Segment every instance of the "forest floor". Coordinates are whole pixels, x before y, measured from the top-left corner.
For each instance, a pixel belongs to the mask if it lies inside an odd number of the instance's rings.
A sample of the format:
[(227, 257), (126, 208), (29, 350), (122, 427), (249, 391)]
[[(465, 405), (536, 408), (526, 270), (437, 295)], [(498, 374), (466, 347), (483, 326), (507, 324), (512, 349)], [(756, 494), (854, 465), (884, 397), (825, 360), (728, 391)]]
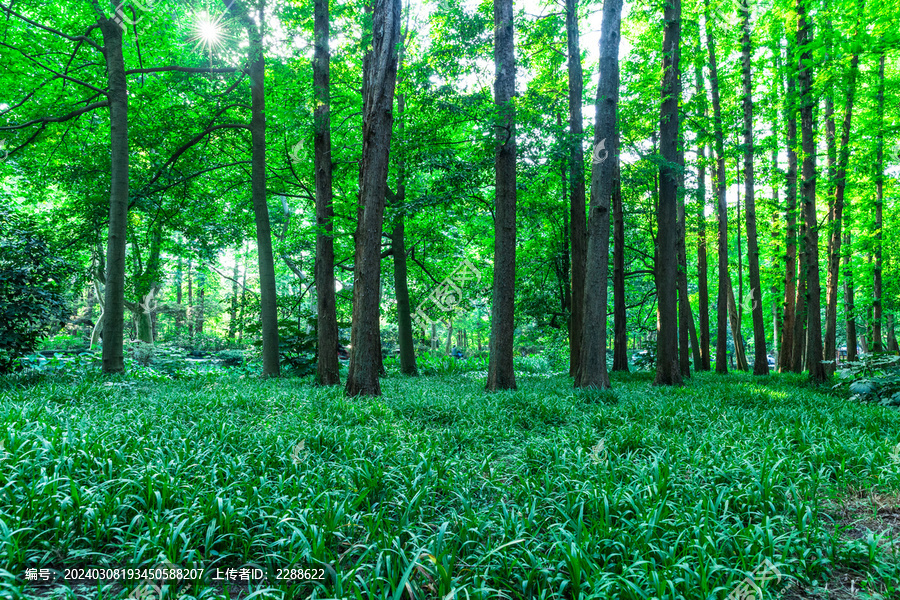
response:
[[(810, 386), (802, 377), (699, 374), (679, 389), (652, 388), (649, 374), (615, 375), (611, 392), (575, 392), (565, 375), (518, 376), (519, 391), (484, 394), (484, 373), (382, 380), (384, 397), (345, 399), (340, 389), (318, 389), (299, 379), (266, 380), (210, 372), (174, 381), (131, 374), (126, 378), (104, 378), (84, 373), (0, 379), (0, 597), (131, 598), (365, 598), (747, 598), (763, 589), (762, 598), (900, 598), (900, 411), (848, 401), (844, 394)], [(204, 569), (202, 579), (189, 580), (125, 580), (125, 570), (161, 566)], [(69, 568), (123, 568), (113, 581), (94, 584)]]

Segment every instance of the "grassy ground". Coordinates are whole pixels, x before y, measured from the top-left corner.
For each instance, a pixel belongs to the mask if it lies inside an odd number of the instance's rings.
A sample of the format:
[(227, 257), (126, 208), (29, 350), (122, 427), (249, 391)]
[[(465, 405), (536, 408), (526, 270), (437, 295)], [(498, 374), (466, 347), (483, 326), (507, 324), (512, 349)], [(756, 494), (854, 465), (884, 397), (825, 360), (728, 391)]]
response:
[[(383, 379), (383, 398), (344, 399), (340, 390), (316, 389), (301, 380), (262, 381), (212, 373), (176, 381), (68, 376), (0, 380), (0, 597), (137, 598), (238, 598), (651, 598), (720, 599), (755, 590), (744, 581), (751, 575), (768, 598), (900, 598), (900, 411), (854, 403), (807, 386), (803, 378), (702, 375), (678, 389), (652, 388), (648, 375), (614, 377), (613, 392), (574, 393), (566, 376), (519, 376), (520, 391), (484, 395), (481, 373), (412, 379), (395, 376)], [(201, 581), (121, 581), (47, 586), (24, 582), (27, 568), (45, 569), (61, 578), (68, 568), (113, 567), (136, 569), (168, 564), (206, 569)], [(215, 570), (259, 568), (267, 579), (215, 581)], [(278, 574), (298, 580), (276, 582)]]

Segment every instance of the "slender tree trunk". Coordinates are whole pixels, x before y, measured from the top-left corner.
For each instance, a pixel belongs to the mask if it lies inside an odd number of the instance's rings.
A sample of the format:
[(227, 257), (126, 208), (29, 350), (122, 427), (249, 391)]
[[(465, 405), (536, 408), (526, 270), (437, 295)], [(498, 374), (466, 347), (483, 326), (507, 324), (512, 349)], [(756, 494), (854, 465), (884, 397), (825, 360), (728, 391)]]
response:
[(663, 69), (662, 102), (660, 114), (660, 150), (662, 161), (659, 171), (660, 191), (657, 213), (658, 257), (656, 281), (659, 312), (659, 327), (657, 337), (657, 370), (654, 383), (658, 385), (675, 385), (683, 383), (678, 352), (678, 318), (676, 302), (677, 256), (677, 172), (679, 168), (677, 142), (679, 126), (678, 106), (681, 92), (680, 86), (679, 49), (681, 29), (681, 0), (668, 0), (664, 9)]
[(754, 341), (754, 375), (767, 375), (769, 371), (766, 346), (765, 324), (763, 310), (761, 281), (759, 267), (759, 249), (757, 237), (754, 188), (753, 139), (753, 116), (751, 66), (751, 46), (750, 11), (745, 9), (744, 14), (742, 45), (743, 94), (743, 115), (745, 202), (745, 213), (747, 236), (751, 307)]
[[(392, 253), (394, 264), (395, 294), (397, 303), (398, 325), (398, 338), (400, 353), (400, 365), (401, 373), (408, 375), (418, 375), (412, 332), (412, 326), (407, 276), (408, 276), (407, 268), (404, 225), (404, 216), (399, 216), (391, 236)], [(403, 202), (405, 195), (405, 185), (398, 184), (398, 194)]]
[(110, 207), (106, 258), (107, 268), (106, 273), (102, 347), (102, 369), (104, 373), (119, 373), (124, 371), (124, 331), (126, 247), (129, 193), (128, 93), (123, 52), (123, 30), (116, 21), (100, 16), (99, 25), (103, 36), (108, 78), (108, 97), (110, 112)]
[(728, 267), (727, 209), (726, 198), (726, 178), (723, 129), (714, 37), (709, 29), (710, 19), (709, 0), (704, 0), (705, 4), (707, 31), (707, 45), (709, 57), (710, 79), (714, 117), (716, 164), (716, 188), (718, 223), (718, 277), (716, 373), (722, 374), (727, 373), (728, 290), (730, 286)]
[(330, 21), (328, 0), (315, 0), (314, 11), (315, 46), (313, 64), (314, 93), (316, 100), (314, 115), (314, 160), (316, 195), (316, 246), (315, 279), (317, 298), (317, 341), (318, 347), (316, 383), (323, 386), (340, 384), (339, 363), (337, 354), (338, 336), (334, 266), (332, 184), (332, 169), (330, 123)]
[(611, 201), (615, 191), (619, 146), (618, 111), (619, 83), (619, 50), (622, 0), (604, 0), (600, 45), (600, 77), (596, 98), (594, 141), (595, 150), (591, 176), (591, 194), (588, 221), (587, 256), (584, 290), (584, 327), (581, 342), (581, 362), (575, 380), (576, 387), (603, 389), (610, 388), (606, 359), (607, 331), (609, 235)]
[(451, 352), (451, 347), (454, 328), (452, 316), (449, 320), (446, 340), (445, 345), (444, 356), (450, 356)]
[(398, 47), (400, 36), (401, 0), (374, 0), (374, 8), (368, 5), (366, 11), (372, 11), (371, 49), (366, 56), (364, 68), (366, 73), (364, 108), (362, 160), (360, 170), (360, 205), (358, 210), (359, 220), (357, 228), (353, 294), (353, 319), (351, 331), (351, 357), (346, 392), (350, 396), (364, 395), (381, 396), (379, 377), (381, 365), (380, 320), (380, 294), (381, 242), (393, 119), (393, 104), (398, 67)]
[(613, 212), (613, 266), (614, 272), (613, 279), (614, 311), (614, 351), (612, 371), (629, 371), (627, 351), (628, 339), (625, 288), (624, 243), (625, 236), (623, 202), (621, 190), (621, 180), (617, 170), (620, 166), (616, 165), (617, 173), (615, 177), (616, 187), (612, 198)]
[(193, 303), (193, 282), (192, 259), (189, 257), (187, 265), (187, 307), (185, 313), (185, 320), (187, 321), (188, 329), (188, 337), (193, 339), (195, 327), (195, 319)]
[(728, 308), (728, 312), (735, 351), (734, 356), (737, 370), (745, 371), (748, 370), (748, 365), (740, 327), (740, 318), (735, 299), (732, 283), (729, 276), (726, 285)]
[(485, 389), (492, 391), (516, 388), (513, 366), (516, 229), (516, 143), (514, 106), (512, 99), (515, 93), (514, 29), (512, 0), (494, 0), (494, 57), (496, 77), (494, 86), (495, 102), (499, 113), (496, 131), (495, 167), (494, 276), (488, 375)]
[(801, 100), (800, 112), (801, 116), (801, 144), (803, 155), (801, 196), (803, 200), (806, 226), (806, 268), (808, 335), (806, 365), (810, 373), (810, 379), (815, 382), (823, 382), (826, 377), (823, 361), (823, 353), (820, 302), (821, 291), (820, 286), (818, 251), (818, 226), (816, 214), (815, 189), (816, 184), (813, 109), (815, 101), (812, 94), (813, 66), (812, 59), (810, 25), (806, 13), (805, 0), (797, 0), (796, 7), (798, 18), (797, 45), (800, 52), (800, 66), (798, 78)]
[(566, 24), (568, 57), (569, 113), (569, 182), (572, 266), (571, 316), (569, 326), (570, 369), (569, 374), (574, 377), (581, 362), (581, 343), (584, 324), (584, 293), (586, 261), (586, 199), (584, 165), (582, 101), (583, 95), (583, 76), (579, 43), (579, 34), (577, 8), (579, 0), (566, 0)]
[(792, 339), (793, 343), (791, 353), (791, 371), (797, 373), (802, 372), (804, 367), (804, 359), (807, 337), (807, 312), (808, 308), (807, 295), (806, 242), (807, 244), (806, 223), (803, 219), (802, 206), (799, 206), (801, 221), (798, 238), (800, 245), (798, 256), (798, 273), (795, 302), (795, 315)]
[(251, 192), (257, 241), (260, 289), (260, 314), (262, 338), (263, 377), (276, 377), (280, 375), (280, 365), (276, 283), (271, 229), (266, 194), (266, 160), (265, 73), (265, 60), (262, 29), (265, 25), (265, 0), (258, 1), (256, 18), (251, 17), (251, 8), (241, 6), (241, 16), (249, 38), (248, 56), (251, 91), (251, 116), (250, 127), (252, 143), (251, 164)]
[(900, 346), (898, 346), (898, 342), (895, 334), (892, 314), (888, 313), (886, 316), (887, 338), (887, 351), (894, 353), (900, 352)]
[[(698, 304), (699, 314), (700, 360), (697, 364), (696, 370), (707, 371), (711, 370), (708, 273), (706, 205), (706, 167), (705, 144), (698, 141), (697, 153), (698, 171), (698, 186), (697, 190), (698, 212), (697, 218), (698, 234), (697, 248), (698, 272)], [(696, 90), (700, 105), (700, 117), (702, 122), (708, 120), (706, 100), (706, 95), (701, 62), (697, 60), (695, 64)], [(702, 40), (698, 40), (697, 56), (702, 54)]]
[[(829, 361), (836, 361), (837, 347), (836, 339), (838, 286), (841, 253), (842, 225), (847, 166), (849, 159), (849, 142), (859, 58), (855, 52), (851, 59), (850, 71), (847, 84), (847, 97), (842, 129), (840, 153), (837, 162), (834, 179), (832, 184), (834, 192), (831, 215), (831, 225), (828, 249), (828, 265), (826, 289), (826, 327), (824, 347), (824, 360)], [(837, 362), (828, 362), (825, 366), (826, 374), (834, 374)], [(836, 133), (831, 131), (832, 136)]]
[(233, 269), (232, 289), (231, 302), (229, 313), (229, 323), (227, 335), (228, 339), (234, 339), (236, 335), (237, 317), (239, 301), (238, 289), (239, 265), (237, 258), (235, 255), (235, 263)]
[(876, 144), (876, 154), (875, 177), (876, 188), (875, 203), (875, 257), (873, 289), (873, 308), (872, 335), (873, 339), (872, 348), (875, 353), (883, 352), (882, 337), (882, 241), (883, 215), (884, 151), (884, 131), (885, 51), (882, 50), (879, 63), (879, 79), (877, 103), (878, 129)]
[[(676, 237), (677, 267), (676, 282), (678, 293), (678, 327), (679, 349), (679, 364), (681, 372), (683, 378), (690, 378), (690, 331), (693, 320), (688, 293), (687, 276), (686, 233), (686, 216), (685, 203), (683, 135), (680, 126), (677, 138), (676, 164), (680, 166), (676, 175), (677, 187), (677, 203), (676, 208), (677, 228)], [(681, 123), (681, 114), (679, 118)]]
[(182, 308), (183, 296), (183, 276), (182, 272), (183, 266), (183, 260), (181, 256), (178, 257), (174, 283), (176, 291), (175, 329), (177, 334), (181, 335), (181, 329), (183, 325), (183, 312)]
[(844, 235), (843, 252), (844, 280), (844, 305), (846, 324), (847, 361), (856, 361), (858, 357), (857, 354), (857, 340), (858, 336), (856, 326), (855, 315), (853, 274), (851, 264), (851, 235), (848, 229)]
[(247, 271), (246, 254), (242, 257), (243, 263), (243, 270), (240, 305), (240, 311), (238, 329), (238, 341), (242, 341), (244, 329), (244, 317), (246, 308), (247, 282)]
[(785, 119), (787, 127), (786, 140), (786, 149), (788, 166), (786, 176), (786, 211), (784, 300), (782, 327), (781, 346), (779, 356), (779, 372), (795, 371), (798, 361), (793, 354), (800, 341), (794, 338), (798, 319), (797, 311), (798, 285), (797, 242), (798, 238), (797, 225), (797, 184), (798, 160), (796, 152), (797, 140), (797, 130), (796, 109), (794, 104), (796, 95), (793, 43), (787, 40), (787, 58), (785, 64), (787, 87), (785, 106)]
[(205, 302), (206, 280), (206, 273), (204, 270), (204, 265), (202, 261), (198, 267), (198, 304), (197, 317), (196, 332), (202, 335), (203, 333), (205, 322)]

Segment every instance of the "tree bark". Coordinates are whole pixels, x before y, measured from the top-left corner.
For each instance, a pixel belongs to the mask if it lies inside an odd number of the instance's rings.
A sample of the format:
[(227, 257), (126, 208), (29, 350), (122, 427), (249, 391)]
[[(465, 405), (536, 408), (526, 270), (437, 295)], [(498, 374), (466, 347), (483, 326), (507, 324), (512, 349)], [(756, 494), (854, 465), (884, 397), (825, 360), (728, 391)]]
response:
[(875, 256), (873, 290), (872, 350), (876, 353), (883, 352), (882, 339), (882, 240), (883, 216), (884, 150), (884, 126), (885, 56), (886, 52), (882, 50), (879, 63), (879, 78), (877, 102), (878, 128), (876, 143), (876, 154), (875, 177), (876, 190), (875, 201)]
[(801, 144), (803, 155), (801, 196), (803, 200), (806, 226), (806, 269), (808, 334), (806, 357), (806, 364), (813, 382), (822, 382), (827, 378), (823, 362), (823, 351), (820, 306), (820, 285), (818, 251), (818, 226), (816, 214), (815, 188), (816, 184), (814, 127), (813, 116), (814, 99), (812, 93), (812, 61), (810, 25), (807, 15), (804, 0), (797, 0), (796, 7), (798, 18), (797, 45), (800, 52), (800, 65), (798, 78), (801, 100), (800, 110), (801, 118)]
[(848, 230), (844, 235), (843, 250), (844, 282), (844, 305), (846, 324), (847, 361), (855, 361), (858, 359), (857, 350), (857, 339), (858, 337), (855, 318), (854, 293), (853, 275), (851, 263), (851, 235)]
[(574, 386), (581, 388), (608, 389), (610, 385), (606, 362), (610, 215), (611, 202), (617, 185), (619, 142), (618, 115), (619, 80), (619, 53), (622, 0), (604, 0), (599, 53), (600, 77), (595, 101), (594, 156), (591, 175), (591, 193), (588, 222), (587, 254), (584, 291), (584, 326), (581, 342), (581, 360)]
[(894, 353), (900, 352), (900, 346), (898, 346), (898, 342), (895, 334), (892, 314), (888, 313), (886, 316), (886, 324), (887, 332), (886, 336), (887, 346), (887, 351)]
[(737, 370), (745, 371), (748, 370), (748, 365), (740, 327), (740, 319), (734, 294), (730, 275), (726, 282), (726, 286), (728, 307), (728, 312), (734, 347), (734, 358)]
[(759, 265), (759, 249), (757, 236), (754, 186), (753, 141), (753, 114), (751, 68), (751, 45), (750, 10), (744, 10), (742, 46), (743, 96), (744, 177), (745, 183), (745, 215), (747, 235), (751, 306), (754, 340), (754, 375), (767, 375), (769, 371), (766, 346), (766, 339)]
[[(408, 276), (405, 241), (404, 217), (400, 214), (391, 235), (392, 254), (394, 263), (395, 294), (397, 303), (398, 327), (398, 338), (400, 353), (400, 372), (407, 375), (418, 375), (412, 332), (412, 327), (408, 286)], [(398, 195), (402, 200), (405, 196), (405, 185), (398, 183)]]
[(328, 0), (314, 0), (314, 31), (315, 44), (313, 64), (314, 93), (316, 102), (314, 112), (314, 160), (316, 195), (316, 246), (315, 279), (317, 298), (317, 340), (318, 350), (316, 374), (317, 386), (340, 385), (339, 364), (337, 350), (339, 344), (336, 311), (336, 294), (334, 269), (332, 164), (330, 126), (330, 21)]
[[(707, 240), (706, 203), (706, 165), (705, 146), (704, 142), (698, 142), (697, 152), (698, 172), (698, 187), (697, 191), (698, 213), (697, 217), (698, 237), (697, 245), (698, 275), (698, 294), (700, 359), (695, 368), (699, 371), (709, 371), (711, 367), (708, 276)], [(705, 86), (703, 78), (701, 61), (697, 61), (695, 66), (696, 90), (700, 105), (700, 118), (703, 123), (708, 120)], [(697, 56), (701, 55), (702, 49), (702, 40), (698, 40)]]
[(263, 46), (263, 29), (265, 22), (265, 0), (258, 0), (256, 19), (252, 18), (248, 2), (235, 2), (241, 9), (241, 18), (248, 34), (249, 42), (248, 52), (251, 93), (251, 116), (250, 127), (252, 144), (251, 161), (251, 192), (257, 241), (260, 289), (260, 312), (262, 340), (263, 377), (276, 377), (280, 375), (279, 338), (277, 308), (277, 295), (272, 238), (266, 194), (266, 157), (265, 76), (265, 58)]
[(494, 0), (494, 57), (496, 77), (494, 86), (495, 102), (499, 114), (496, 132), (495, 165), (494, 273), (489, 364), (486, 391), (492, 391), (516, 388), (513, 366), (516, 229), (516, 148), (515, 115), (512, 99), (515, 93), (514, 29), (512, 0)]
[[(691, 378), (690, 368), (691, 364), (690, 351), (690, 332), (693, 321), (688, 292), (687, 277), (685, 193), (684, 176), (684, 143), (683, 134), (679, 126), (677, 137), (676, 163), (678, 167), (676, 178), (677, 188), (677, 202), (676, 209), (677, 227), (676, 236), (677, 268), (676, 281), (678, 297), (678, 328), (679, 350), (679, 364), (681, 372), (683, 378)], [(681, 84), (679, 80), (679, 97)]]
[(798, 273), (795, 302), (795, 317), (792, 337), (791, 364), (791, 371), (797, 373), (802, 372), (804, 367), (804, 359), (807, 337), (807, 312), (808, 308), (807, 301), (807, 280), (806, 257), (807, 231), (806, 222), (803, 216), (803, 206), (798, 207), (801, 220), (798, 238), (800, 245), (798, 256)]
[(228, 339), (234, 339), (236, 335), (237, 318), (239, 301), (238, 289), (239, 285), (238, 278), (240, 274), (237, 257), (235, 254), (235, 261), (232, 276), (232, 286), (231, 301), (229, 313), (229, 323), (227, 335)]
[(393, 119), (393, 104), (398, 67), (398, 45), (400, 37), (401, 0), (375, 0), (366, 9), (372, 16), (371, 49), (366, 56), (365, 63), (363, 138), (362, 158), (360, 170), (360, 192), (354, 273), (353, 300), (353, 318), (351, 332), (351, 355), (346, 391), (348, 396), (366, 395), (381, 396), (379, 377), (381, 365), (380, 320), (380, 292), (381, 242)]
[[(859, 59), (858, 53), (854, 53), (851, 59), (850, 71), (847, 84), (847, 96), (841, 136), (839, 155), (832, 184), (834, 194), (832, 202), (830, 235), (828, 247), (828, 260), (826, 290), (826, 326), (824, 346), (824, 360), (829, 361), (825, 366), (826, 374), (833, 374), (836, 368), (837, 345), (836, 341), (838, 285), (841, 253), (842, 225), (847, 165), (849, 161), (849, 141)], [(830, 135), (835, 135), (833, 130)]]
[(794, 337), (798, 319), (797, 311), (798, 283), (797, 245), (798, 238), (797, 225), (797, 184), (798, 160), (796, 152), (797, 138), (797, 126), (795, 101), (796, 95), (795, 72), (793, 46), (790, 38), (787, 42), (787, 55), (785, 63), (786, 77), (785, 121), (787, 126), (786, 139), (786, 149), (788, 166), (786, 176), (786, 213), (784, 298), (781, 343), (779, 355), (779, 372), (796, 371), (795, 348), (800, 342)]
[(679, 49), (681, 29), (681, 0), (668, 0), (664, 9), (664, 22), (662, 103), (660, 113), (660, 152), (662, 160), (659, 171), (660, 189), (657, 212), (658, 260), (656, 274), (659, 320), (657, 339), (657, 370), (654, 384), (659, 385), (676, 385), (682, 383), (678, 347), (678, 318), (676, 302), (677, 256), (677, 172), (679, 168), (677, 147), (680, 91)]
[(616, 165), (617, 173), (615, 177), (616, 187), (612, 198), (613, 212), (613, 272), (614, 320), (614, 351), (612, 371), (619, 371), (628, 372), (629, 368), (627, 352), (628, 334), (625, 289), (625, 268), (624, 264), (625, 242), (623, 201), (621, 190), (621, 180), (618, 171), (620, 166)]
[(124, 373), (124, 330), (126, 247), (129, 194), (128, 94), (123, 51), (123, 30), (116, 21), (100, 16), (99, 23), (103, 38), (108, 77), (108, 96), (110, 112), (110, 205), (106, 261), (107, 265), (103, 314), (102, 369), (104, 373)]
[(727, 373), (728, 290), (730, 286), (728, 267), (727, 209), (726, 198), (726, 178), (723, 129), (714, 36), (709, 30), (710, 18), (710, 0), (704, 0), (707, 26), (707, 45), (709, 58), (710, 78), (714, 117), (716, 164), (716, 188), (718, 223), (718, 276), (716, 373), (723, 374)]
[(569, 324), (570, 376), (575, 377), (577, 369), (581, 363), (581, 345), (584, 322), (584, 294), (586, 259), (586, 199), (584, 166), (582, 102), (583, 94), (583, 74), (581, 62), (577, 8), (579, 0), (566, 0), (566, 30), (567, 34), (569, 102), (569, 183), (571, 234), (571, 280), (572, 284), (571, 301), (571, 315)]

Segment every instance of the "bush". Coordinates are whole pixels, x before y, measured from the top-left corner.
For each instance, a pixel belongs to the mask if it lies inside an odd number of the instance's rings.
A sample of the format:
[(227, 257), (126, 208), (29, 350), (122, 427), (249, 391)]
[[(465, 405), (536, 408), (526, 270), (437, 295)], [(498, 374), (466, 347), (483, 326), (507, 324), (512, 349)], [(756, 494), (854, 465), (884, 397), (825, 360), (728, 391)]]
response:
[(38, 235), (23, 225), (21, 221), (7, 211), (0, 211), (0, 373), (9, 372), (19, 366), (19, 357), (32, 352), (40, 339), (49, 335), (63, 323), (69, 314), (65, 292), (67, 287), (65, 283), (66, 275), (75, 269), (52, 253), (46, 242)]
[(887, 406), (900, 406), (900, 357), (892, 355), (879, 354), (861, 355), (859, 360), (844, 363), (842, 368), (836, 372), (841, 381), (834, 388), (848, 387), (851, 399), (869, 402), (875, 402)]

